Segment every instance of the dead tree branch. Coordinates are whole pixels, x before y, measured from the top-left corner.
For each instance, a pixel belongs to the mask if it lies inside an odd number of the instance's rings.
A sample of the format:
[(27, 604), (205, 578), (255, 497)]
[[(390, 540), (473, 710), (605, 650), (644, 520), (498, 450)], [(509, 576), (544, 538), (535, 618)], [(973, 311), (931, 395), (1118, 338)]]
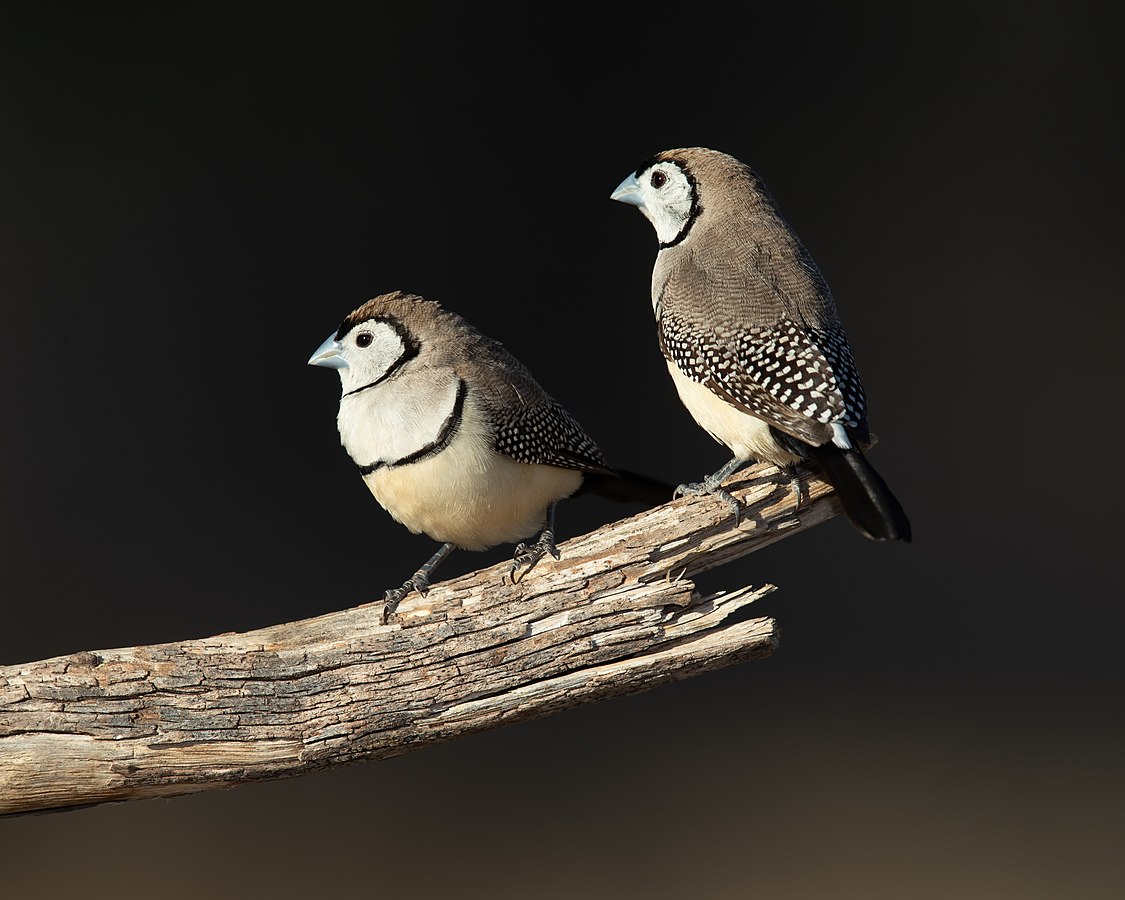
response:
[(561, 562), (546, 558), (518, 585), (509, 584), (505, 564), (436, 584), (426, 598), (409, 597), (387, 625), (381, 623), (382, 602), (249, 632), (164, 644), (75, 654), (0, 669), (0, 815), (177, 794), (294, 775), (363, 759), (385, 758), (484, 729), (647, 688), (771, 653), (778, 641), (774, 620), (759, 618), (723, 624), (732, 614), (775, 588), (771, 584), (700, 597), (690, 577), (823, 521), (835, 513), (828, 486), (804, 472), (801, 508), (774, 468), (756, 466), (743, 472), (732, 491), (747, 507), (736, 529), (726, 505), (711, 497), (677, 500), (564, 543)]

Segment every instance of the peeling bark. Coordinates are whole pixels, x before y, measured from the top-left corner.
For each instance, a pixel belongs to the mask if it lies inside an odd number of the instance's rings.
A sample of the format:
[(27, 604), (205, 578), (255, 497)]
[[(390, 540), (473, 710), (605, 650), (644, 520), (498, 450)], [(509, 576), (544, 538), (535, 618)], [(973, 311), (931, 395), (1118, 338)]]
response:
[(757, 465), (739, 475), (731, 490), (747, 506), (736, 528), (725, 504), (711, 497), (680, 499), (563, 543), (561, 561), (545, 558), (517, 586), (508, 583), (506, 563), (436, 584), (426, 597), (409, 596), (385, 625), (380, 601), (301, 621), (199, 640), (81, 653), (0, 669), (0, 815), (192, 792), (293, 775), (359, 760), (391, 757), (421, 746), (604, 698), (638, 691), (771, 653), (778, 641), (776, 623), (767, 617), (727, 622), (732, 615), (775, 588), (771, 585), (700, 596), (690, 578), (827, 519), (835, 513), (828, 485), (802, 472), (802, 507), (774, 468)]

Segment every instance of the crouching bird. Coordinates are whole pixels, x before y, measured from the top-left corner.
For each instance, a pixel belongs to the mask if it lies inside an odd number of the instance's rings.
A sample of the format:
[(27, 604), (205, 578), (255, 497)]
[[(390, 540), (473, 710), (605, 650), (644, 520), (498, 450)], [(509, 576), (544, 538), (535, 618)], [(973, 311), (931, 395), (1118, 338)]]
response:
[[(353, 311), (309, 359), (308, 364), (338, 369), (342, 390), (337, 422), (341, 441), (378, 503), (411, 532), (426, 534), (443, 546), (401, 586), (386, 591), (385, 618), (412, 589), (426, 594), (432, 573), (455, 547), (476, 551), (518, 541), (511, 570), (512, 581), (526, 574), (546, 552), (559, 559), (554, 532), (555, 504), (584, 488), (611, 498), (655, 505), (672, 497), (672, 488), (652, 478), (609, 468), (598, 447), (569, 413), (540, 387), (526, 367), (503, 347), (433, 300), (400, 291), (375, 297)], [(538, 533), (538, 539), (530, 545), (523, 542)]]
[(681, 485), (676, 493), (713, 494), (726, 502), (738, 517), (739, 505), (722, 486), (723, 480), (754, 459), (770, 462), (791, 473), (796, 462), (809, 460), (833, 487), (848, 518), (861, 533), (874, 540), (911, 540), (911, 526), (898, 500), (861, 451), (869, 442), (865, 394), (830, 289), (813, 259), (779, 211), (764, 183), (750, 167), (726, 154), (703, 147), (661, 151), (620, 182), (610, 199), (637, 206), (655, 228), (659, 244), (650, 287), (661, 349), (681, 400), (698, 424), (733, 453), (731, 461), (701, 482)]

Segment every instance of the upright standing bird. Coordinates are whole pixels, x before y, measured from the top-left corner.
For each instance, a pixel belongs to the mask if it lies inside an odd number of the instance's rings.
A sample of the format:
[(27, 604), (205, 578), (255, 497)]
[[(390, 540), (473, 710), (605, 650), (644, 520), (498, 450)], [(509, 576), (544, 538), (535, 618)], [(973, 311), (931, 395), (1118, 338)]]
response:
[(720, 483), (751, 460), (764, 460), (790, 471), (799, 460), (811, 460), (834, 488), (848, 518), (867, 538), (910, 541), (910, 524), (899, 502), (860, 450), (869, 442), (864, 391), (830, 290), (817, 265), (777, 208), (775, 201), (755, 171), (727, 154), (702, 147), (662, 151), (622, 181), (610, 198), (639, 207), (656, 231), (659, 247), (652, 278), (652, 304), (658, 324), (660, 346), (680, 398), (697, 423), (734, 453), (731, 461), (701, 482), (679, 486), (677, 493), (714, 493), (738, 513), (738, 504)]
[(657, 503), (671, 496), (671, 489), (655, 480), (610, 469), (596, 444), (558, 402), (545, 393), (526, 368), (499, 343), (479, 333), (461, 317), (442, 308), (438, 302), (400, 291), (378, 296), (354, 310), (312, 356), (308, 364), (338, 369), (343, 388), (337, 420), (341, 441), (378, 503), (413, 533), (424, 533), (443, 545), (402, 587), (386, 591), (387, 614), (412, 590), (427, 593), (430, 575), (454, 547), (476, 550), (523, 540), (543, 529), (536, 544), (519, 543), (510, 574), (525, 566), (524, 574), (547, 552), (559, 559), (553, 533), (555, 504), (584, 486), (611, 498)]

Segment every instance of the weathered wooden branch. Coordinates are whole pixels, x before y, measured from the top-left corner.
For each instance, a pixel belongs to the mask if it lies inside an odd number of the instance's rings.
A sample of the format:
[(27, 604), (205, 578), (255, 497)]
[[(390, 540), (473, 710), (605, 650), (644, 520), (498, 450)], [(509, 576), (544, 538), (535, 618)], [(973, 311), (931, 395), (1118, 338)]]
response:
[(409, 597), (388, 624), (381, 624), (382, 602), (245, 633), (141, 647), (89, 652), (0, 668), (0, 815), (183, 793), (299, 774), (352, 761), (393, 757), (419, 746), (652, 686), (772, 653), (778, 639), (775, 623), (767, 617), (723, 624), (731, 615), (775, 588), (771, 585), (700, 596), (689, 578), (833, 516), (829, 487), (804, 472), (801, 508), (774, 468), (754, 467), (742, 473), (732, 491), (747, 507), (737, 529), (725, 504), (711, 497), (677, 500), (563, 543), (561, 562), (546, 557), (518, 586), (509, 584), (502, 564), (435, 585), (426, 598)]

